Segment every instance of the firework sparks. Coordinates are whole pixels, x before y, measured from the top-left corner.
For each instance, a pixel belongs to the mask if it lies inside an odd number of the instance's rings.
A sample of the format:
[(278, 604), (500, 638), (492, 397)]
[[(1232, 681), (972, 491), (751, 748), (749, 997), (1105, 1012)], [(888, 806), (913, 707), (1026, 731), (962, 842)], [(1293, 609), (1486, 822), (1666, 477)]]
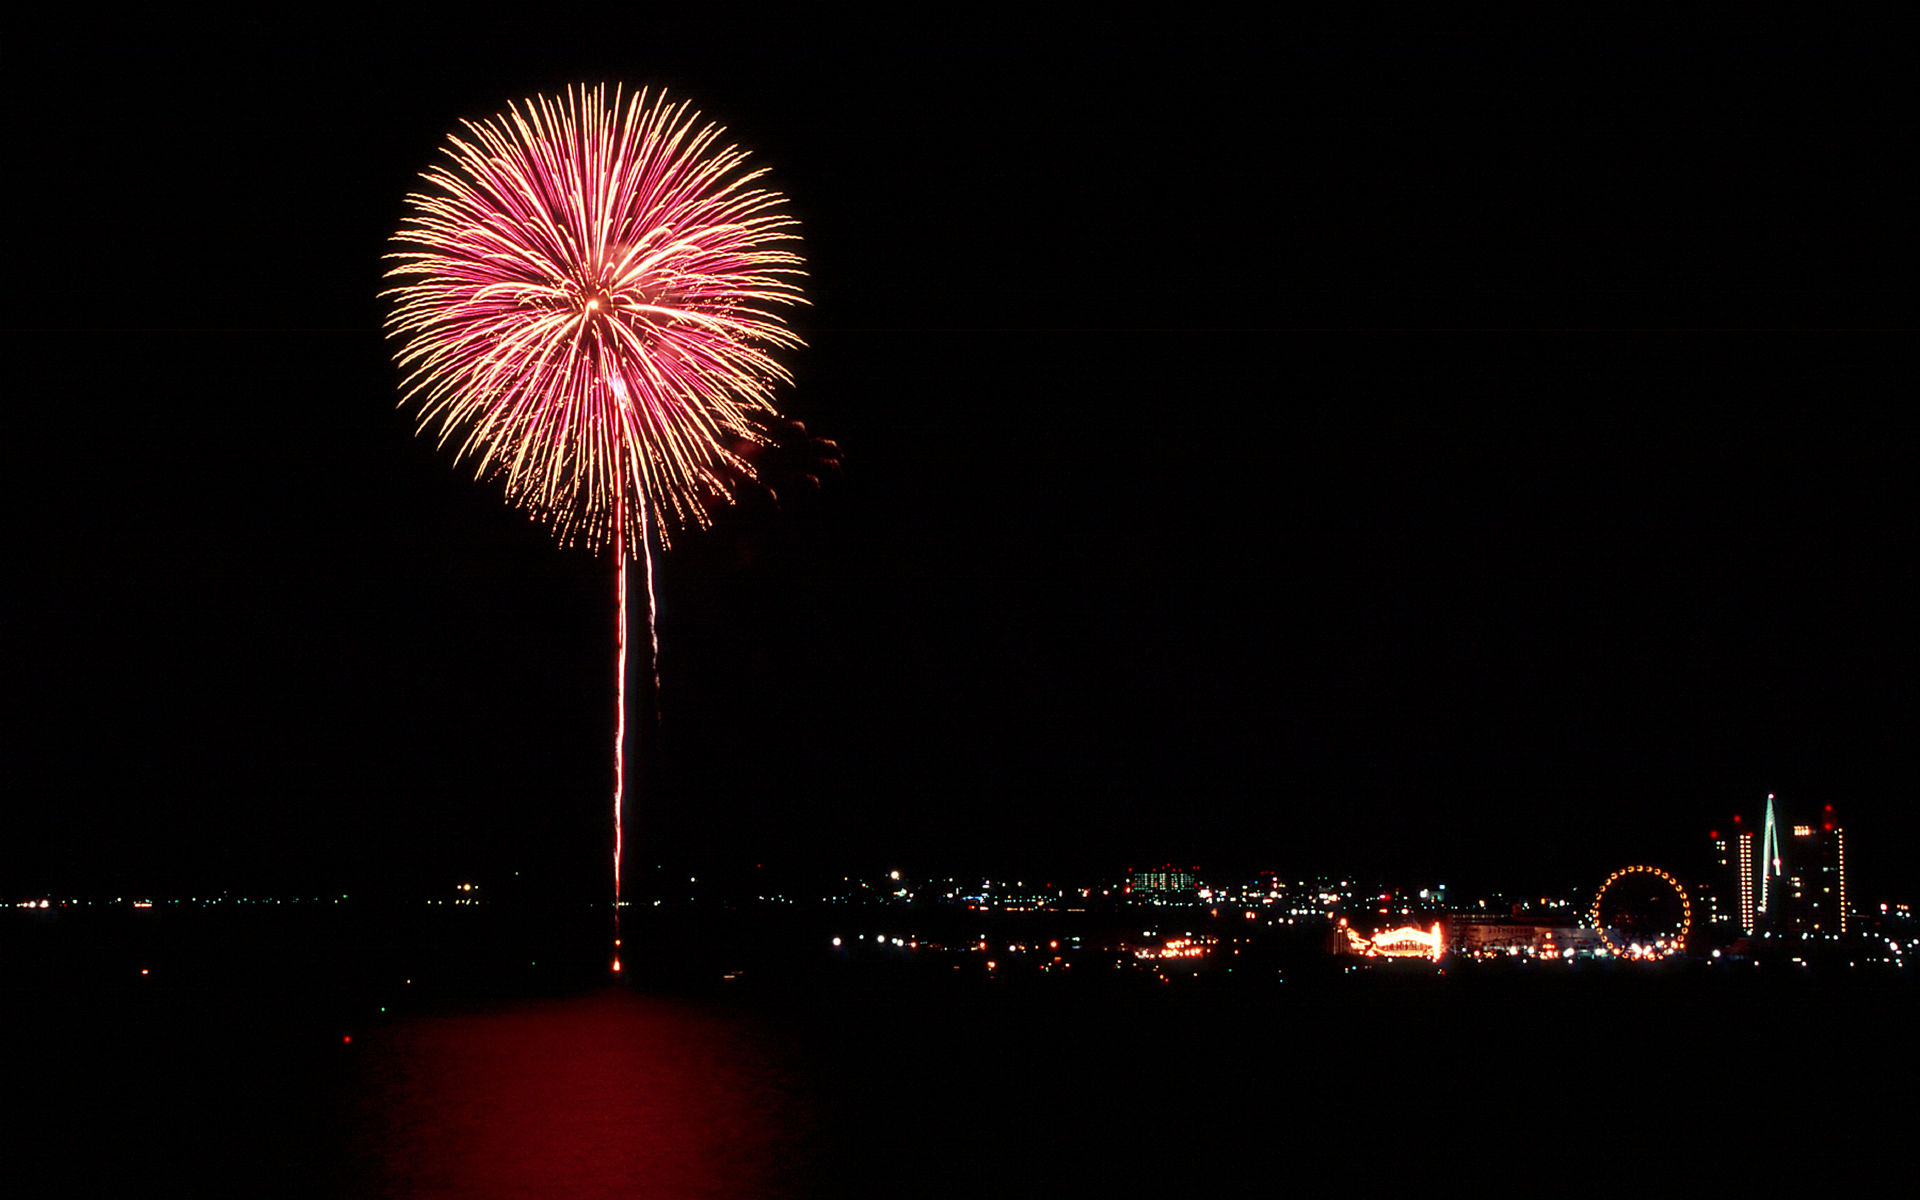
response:
[(422, 174), (427, 189), (411, 195), (391, 254), (388, 336), (396, 340), (404, 400), (427, 432), (483, 477), (501, 480), (509, 500), (549, 526), (563, 544), (614, 552), (618, 603), (614, 818), (614, 874), (617, 947), (625, 733), (626, 561), (637, 557), (645, 567), (650, 645), (657, 679), (650, 542), (666, 546), (674, 529), (703, 524), (754, 469), (738, 448), (764, 443), (775, 388), (791, 380), (772, 352), (800, 345), (780, 314), (802, 300), (795, 224), (779, 194), (754, 185), (762, 174), (683, 102), (582, 86), (557, 98), (537, 97), (449, 136), (443, 160)]
[[(779, 194), (752, 185), (761, 174), (683, 103), (582, 87), (554, 100), (542, 96), (451, 136), (442, 161), (422, 175), (431, 190), (413, 194), (392, 253), (395, 307), (388, 324), (418, 423), (482, 475), (502, 478), (510, 499), (550, 525), (562, 541), (644, 554), (648, 524), (664, 545), (675, 527), (708, 523), (708, 509), (751, 471), (733, 445), (759, 442), (775, 388), (790, 378), (768, 351), (800, 344), (779, 318), (784, 307), (801, 302), (795, 229)], [(620, 531), (622, 512), (643, 514)]]

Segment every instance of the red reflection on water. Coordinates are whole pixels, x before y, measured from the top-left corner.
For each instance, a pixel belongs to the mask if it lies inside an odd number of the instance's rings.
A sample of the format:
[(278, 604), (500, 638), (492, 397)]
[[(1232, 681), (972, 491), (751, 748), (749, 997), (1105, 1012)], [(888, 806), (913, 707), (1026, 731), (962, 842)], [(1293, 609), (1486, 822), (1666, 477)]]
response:
[(750, 1023), (683, 1004), (612, 990), (579, 999), (520, 1003), (480, 1013), (408, 1019), (363, 1037), (353, 1083), (352, 1192), (400, 1197), (761, 1197), (796, 1191), (808, 1132), (793, 1084)]

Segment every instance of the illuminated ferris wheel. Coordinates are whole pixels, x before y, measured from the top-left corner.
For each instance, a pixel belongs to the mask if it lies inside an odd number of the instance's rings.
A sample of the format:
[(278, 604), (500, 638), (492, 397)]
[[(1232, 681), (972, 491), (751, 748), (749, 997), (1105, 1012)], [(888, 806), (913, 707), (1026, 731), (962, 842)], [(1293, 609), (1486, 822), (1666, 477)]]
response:
[(1617, 870), (1602, 883), (1593, 898), (1590, 920), (1611, 954), (1617, 957), (1640, 960), (1662, 958), (1682, 952), (1691, 929), (1691, 900), (1677, 878), (1657, 867), (1637, 865)]

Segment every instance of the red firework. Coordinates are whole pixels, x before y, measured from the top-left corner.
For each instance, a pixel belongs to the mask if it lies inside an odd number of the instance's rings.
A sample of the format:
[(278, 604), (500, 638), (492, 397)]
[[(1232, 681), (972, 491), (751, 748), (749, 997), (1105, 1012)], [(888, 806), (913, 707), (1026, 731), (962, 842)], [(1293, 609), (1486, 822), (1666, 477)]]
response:
[[(537, 97), (449, 137), (443, 161), (422, 174), (430, 190), (412, 194), (392, 253), (395, 306), (388, 324), (417, 421), (481, 474), (503, 479), (509, 498), (552, 526), (562, 541), (643, 554), (648, 524), (664, 544), (674, 527), (706, 523), (708, 507), (751, 470), (731, 447), (763, 440), (760, 420), (773, 412), (772, 389), (790, 378), (768, 350), (799, 345), (778, 314), (801, 299), (795, 229), (779, 194), (759, 187), (741, 152), (682, 103), (582, 86), (556, 99)], [(622, 523), (623, 510), (651, 516)]]
[(664, 547), (675, 528), (709, 523), (709, 511), (754, 471), (736, 448), (764, 442), (774, 388), (791, 380), (770, 352), (800, 345), (779, 314), (802, 300), (795, 224), (778, 193), (754, 186), (761, 173), (683, 102), (581, 86), (557, 98), (537, 97), (449, 136), (442, 160), (422, 174), (428, 190), (411, 194), (390, 257), (393, 309), (387, 324), (404, 377), (402, 404), (480, 477), (501, 479), (509, 499), (549, 525), (562, 543), (614, 551), (619, 605), (614, 810), (614, 891), (618, 941), (625, 714), (626, 560), (637, 557), (646, 567), (650, 634), (653, 627), (650, 534)]

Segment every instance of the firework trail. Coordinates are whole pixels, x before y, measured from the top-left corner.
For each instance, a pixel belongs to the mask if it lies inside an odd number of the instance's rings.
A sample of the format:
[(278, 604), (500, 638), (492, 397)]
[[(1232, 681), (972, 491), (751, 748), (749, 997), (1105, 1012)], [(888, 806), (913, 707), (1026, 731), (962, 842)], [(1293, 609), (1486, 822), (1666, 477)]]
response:
[(775, 388), (791, 379), (770, 352), (800, 345), (780, 314), (803, 299), (795, 222), (719, 129), (665, 96), (580, 86), (556, 98), (536, 97), (449, 135), (441, 160), (421, 175), (426, 189), (411, 194), (391, 254), (388, 331), (403, 375), (402, 405), (414, 410), (418, 426), (482, 477), (503, 482), (507, 499), (550, 527), (562, 544), (612, 551), (618, 611), (614, 810), (615, 944), (618, 948), (624, 779), (627, 559), (640, 560), (646, 589), (651, 673), (658, 684), (658, 647), (650, 546), (666, 547), (674, 530), (703, 525), (755, 471), (742, 449), (766, 443)]

